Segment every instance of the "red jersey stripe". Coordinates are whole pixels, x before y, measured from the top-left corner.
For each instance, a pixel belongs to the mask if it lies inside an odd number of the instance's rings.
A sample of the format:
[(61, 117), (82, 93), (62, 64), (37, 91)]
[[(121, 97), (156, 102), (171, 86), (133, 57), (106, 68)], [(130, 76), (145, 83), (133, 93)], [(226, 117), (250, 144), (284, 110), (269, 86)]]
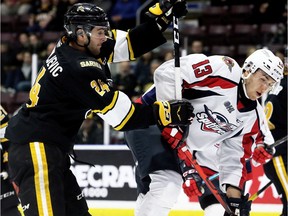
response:
[(238, 84), (230, 80), (225, 79), (222, 77), (208, 77), (204, 79), (204, 80), (190, 84), (188, 83), (184, 80), (183, 87), (187, 89), (192, 88), (196, 86), (203, 87), (205, 87), (203, 86), (211, 88), (215, 87), (219, 87), (223, 89), (233, 88), (234, 87)]

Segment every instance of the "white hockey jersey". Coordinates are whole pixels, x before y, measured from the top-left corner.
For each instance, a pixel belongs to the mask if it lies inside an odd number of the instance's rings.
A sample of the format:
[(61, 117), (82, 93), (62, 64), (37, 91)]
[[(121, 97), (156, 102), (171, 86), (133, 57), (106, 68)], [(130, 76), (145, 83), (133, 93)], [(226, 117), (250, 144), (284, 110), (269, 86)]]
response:
[[(242, 71), (237, 62), (232, 58), (225, 56), (206, 56), (202, 54), (191, 54), (180, 58), (182, 85), (182, 98), (190, 101), (194, 108), (195, 117), (189, 129), (189, 134), (187, 138), (187, 144), (191, 150), (204, 151), (208, 151), (214, 144), (221, 143), (218, 153), (218, 166), (220, 174), (220, 184), (230, 184), (242, 188), (246, 178), (245, 163), (245, 158), (249, 158), (256, 143), (263, 143), (272, 144), (274, 140), (268, 128), (263, 109), (258, 101), (254, 101), (244, 98), (244, 94), (240, 98), (242, 85), (240, 84)], [(175, 74), (174, 61), (171, 60), (162, 64), (154, 73), (154, 78), (157, 100), (168, 100), (175, 99)]]

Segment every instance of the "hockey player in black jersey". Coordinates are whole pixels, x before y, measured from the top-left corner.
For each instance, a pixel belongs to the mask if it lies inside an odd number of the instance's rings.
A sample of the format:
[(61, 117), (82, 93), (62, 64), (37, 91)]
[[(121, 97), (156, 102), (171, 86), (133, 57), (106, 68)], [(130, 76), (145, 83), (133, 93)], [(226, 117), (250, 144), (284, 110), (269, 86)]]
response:
[(1, 216), (21, 216), (21, 207), (15, 191), (9, 178), (8, 163), (8, 155), (9, 141), (3, 137), (9, 120), (9, 118), (8, 114), (4, 108), (0, 104), (0, 121), (1, 125), (0, 130), (0, 139), (1, 143), (0, 147), (1, 155), (0, 179), (0, 198)]
[[(69, 169), (70, 165), (69, 153), (73, 152), (73, 143), (81, 124), (86, 117), (93, 113), (98, 115), (117, 130), (128, 130), (147, 127), (154, 124), (162, 126), (171, 125), (189, 125), (192, 118), (192, 106), (184, 101), (159, 101), (150, 106), (145, 106), (137, 104), (133, 104), (123, 92), (115, 90), (111, 85), (110, 78), (111, 78), (107, 62), (115, 62), (132, 60), (150, 50), (166, 42), (161, 32), (171, 23), (171, 13), (173, 5), (169, 0), (158, 3), (149, 10), (149, 14), (153, 16), (150, 21), (126, 32), (118, 30), (109, 31), (109, 24), (105, 12), (94, 4), (86, 3), (79, 3), (72, 6), (65, 15), (64, 25), (66, 32), (45, 62), (39, 73), (35, 82), (30, 91), (29, 100), (9, 122), (5, 136), (11, 143), (9, 150), (9, 161), (10, 175), (26, 216), (38, 215), (61, 216), (84, 216), (89, 215), (87, 204), (83, 196), (75, 177)], [(178, 6), (183, 9), (176, 12), (186, 12), (185, 2), (180, 2)]]
[[(265, 102), (265, 110), (266, 116), (268, 120), (269, 127), (273, 136), (275, 140), (281, 139), (287, 135), (287, 87), (287, 76), (288, 72), (287, 67), (287, 61), (284, 72), (284, 77), (281, 82), (281, 87), (279, 92), (273, 94), (269, 94)], [(276, 147), (276, 151), (274, 157), (269, 161), (263, 165), (264, 171), (267, 177), (272, 181), (276, 188), (281, 200), (283, 206), (281, 216), (287, 216), (287, 210), (288, 206), (287, 199), (288, 195), (287, 164), (287, 140), (280, 145)]]

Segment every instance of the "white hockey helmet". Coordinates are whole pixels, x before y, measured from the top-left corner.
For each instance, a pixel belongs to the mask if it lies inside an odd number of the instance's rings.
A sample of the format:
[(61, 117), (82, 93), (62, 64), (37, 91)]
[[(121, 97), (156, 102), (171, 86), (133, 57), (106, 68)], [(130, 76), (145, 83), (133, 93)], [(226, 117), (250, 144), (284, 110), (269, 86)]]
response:
[(276, 56), (269, 50), (264, 48), (265, 49), (259, 49), (254, 52), (249, 56), (248, 56), (243, 65), (242, 69), (250, 71), (252, 73), (256, 73), (257, 69), (261, 69), (278, 83), (283, 77), (284, 65), (280, 58)]

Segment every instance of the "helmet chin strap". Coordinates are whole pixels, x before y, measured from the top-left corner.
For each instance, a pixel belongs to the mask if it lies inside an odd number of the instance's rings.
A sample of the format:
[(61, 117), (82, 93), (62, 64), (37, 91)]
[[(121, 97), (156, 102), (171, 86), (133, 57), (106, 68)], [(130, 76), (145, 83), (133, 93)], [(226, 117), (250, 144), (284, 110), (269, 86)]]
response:
[(86, 51), (92, 55), (97, 58), (97, 56), (96, 56), (89, 50), (88, 46), (90, 43), (90, 39), (91, 33), (87, 33), (88, 42), (82, 46), (86, 49)]
[(251, 75), (250, 71), (246, 78), (243, 73), (242, 76), (242, 81), (241, 79), (242, 82), (243, 90), (246, 98), (250, 99), (247, 93), (246, 85), (245, 80), (247, 80)]
[(83, 45), (80, 45), (76, 40), (75, 42), (78, 46), (83, 47), (87, 49), (89, 48), (87, 48), (90, 42), (90, 38), (88, 42), (89, 43), (87, 43)]
[(90, 37), (88, 35), (87, 39), (88, 37), (88, 43), (84, 44), (83, 48), (84, 46), (86, 50), (90, 52), (89, 48), (88, 50), (88, 46), (90, 43)]

